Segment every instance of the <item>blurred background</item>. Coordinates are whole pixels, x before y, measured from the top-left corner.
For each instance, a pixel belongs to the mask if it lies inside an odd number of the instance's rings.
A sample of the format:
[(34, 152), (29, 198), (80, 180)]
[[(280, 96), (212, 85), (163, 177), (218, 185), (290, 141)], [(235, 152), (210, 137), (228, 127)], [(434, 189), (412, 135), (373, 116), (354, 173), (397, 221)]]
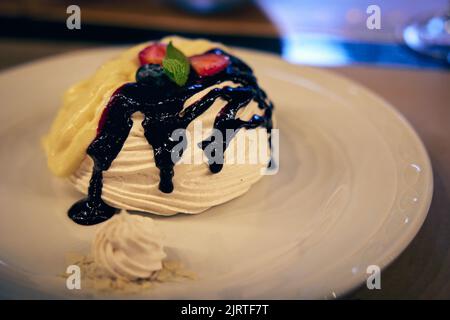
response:
[[(449, 46), (450, 24), (448, 20), (450, 4), (448, 0), (240, 0), (74, 0), (0, 0), (0, 69), (5, 69), (43, 57), (75, 50), (113, 45), (125, 45), (155, 39), (172, 34), (190, 37), (206, 37), (229, 45), (249, 48), (274, 53), (293, 63), (325, 68), (363, 84), (389, 102), (411, 122), (423, 140), (431, 158), (434, 174), (434, 196), (428, 216), (418, 235), (397, 260), (383, 272), (383, 290), (369, 290), (364, 286), (349, 294), (347, 298), (403, 298), (407, 299), (428, 298), (450, 298), (450, 71)], [(74, 4), (81, 8), (81, 29), (69, 30), (66, 25), (67, 7)], [(378, 13), (380, 21), (379, 28), (372, 28)]]
[[(68, 1), (60, 0), (1, 0), (0, 8), (2, 46), (9, 50), (0, 50), (1, 66), (6, 66), (28, 60), (28, 55), (37, 56), (67, 49), (101, 44), (124, 44), (148, 40), (175, 33), (193, 37), (205, 36), (232, 45), (253, 48), (278, 53), (290, 61), (306, 64), (330, 66), (358, 63), (425, 68), (449, 68), (448, 56), (450, 24), (445, 18), (449, 11), (450, 4), (448, 0), (413, 1), (409, 0), (325, 0), (319, 1), (297, 0), (197, 0), (89, 0)], [(68, 16), (65, 9), (73, 3), (81, 8), (81, 30), (68, 30), (65, 23)], [(366, 24), (369, 17), (368, 9), (371, 4), (379, 7), (380, 29), (369, 29)], [(33, 52), (22, 52), (20, 44), (31, 46)], [(8, 54), (17, 47), (17, 54)]]

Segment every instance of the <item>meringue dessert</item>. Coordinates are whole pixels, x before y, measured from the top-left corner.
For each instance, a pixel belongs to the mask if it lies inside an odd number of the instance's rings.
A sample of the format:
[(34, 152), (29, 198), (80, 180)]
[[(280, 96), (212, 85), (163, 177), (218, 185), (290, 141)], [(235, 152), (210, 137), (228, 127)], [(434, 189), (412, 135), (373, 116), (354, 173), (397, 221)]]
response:
[[(88, 79), (80, 82), (68, 89), (63, 98), (63, 104), (43, 142), (49, 168), (54, 175), (66, 178), (87, 197), (74, 204), (69, 211), (69, 217), (78, 224), (87, 225), (99, 223), (110, 218), (120, 209), (139, 211), (162, 215), (182, 213), (196, 214), (242, 195), (263, 176), (262, 172), (270, 162), (270, 141), (273, 105), (259, 86), (251, 68), (223, 45), (202, 39), (194, 40), (177, 37), (168, 37), (156, 42), (146, 43), (131, 48), (104, 64)], [(249, 161), (256, 155), (249, 134), (257, 130), (262, 136), (262, 151), (258, 161)], [(243, 161), (236, 163), (234, 150), (238, 142), (244, 142), (241, 148)], [(197, 127), (203, 128), (199, 137)], [(217, 132), (226, 138), (218, 139)], [(173, 139), (177, 131), (179, 139)], [(203, 161), (187, 161), (193, 158)]]

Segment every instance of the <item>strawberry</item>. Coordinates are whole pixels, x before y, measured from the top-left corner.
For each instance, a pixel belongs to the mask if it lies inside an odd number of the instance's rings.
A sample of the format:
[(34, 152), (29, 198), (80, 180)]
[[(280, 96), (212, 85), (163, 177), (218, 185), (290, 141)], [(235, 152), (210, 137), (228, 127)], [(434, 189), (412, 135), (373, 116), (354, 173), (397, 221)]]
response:
[(167, 45), (162, 43), (155, 43), (146, 47), (142, 50), (139, 53), (138, 57), (141, 65), (150, 64), (162, 64), (162, 62), (166, 54), (166, 49)]
[(211, 76), (220, 72), (226, 68), (229, 65), (230, 61), (229, 57), (221, 54), (208, 53), (206, 54), (196, 55), (189, 58), (191, 65), (196, 72), (200, 76)]

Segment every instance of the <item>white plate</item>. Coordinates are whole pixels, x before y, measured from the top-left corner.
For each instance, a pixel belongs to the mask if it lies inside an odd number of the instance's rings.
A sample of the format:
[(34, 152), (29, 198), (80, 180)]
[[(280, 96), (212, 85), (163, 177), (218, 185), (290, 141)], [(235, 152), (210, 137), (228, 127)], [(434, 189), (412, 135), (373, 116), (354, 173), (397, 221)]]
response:
[[(179, 215), (167, 218), (157, 218), (162, 230), (166, 234), (169, 255), (180, 259), (199, 276), (199, 280), (162, 284), (140, 296), (151, 298), (323, 298), (338, 297), (367, 279), (366, 268), (370, 265), (386, 266), (408, 245), (424, 221), (429, 207), (432, 193), (432, 171), (427, 154), (420, 140), (407, 122), (384, 101), (359, 85), (325, 71), (291, 65), (272, 55), (239, 49), (239, 53), (256, 70), (260, 83), (275, 103), (278, 126), (281, 132), (280, 170), (277, 175), (265, 177), (244, 196), (196, 216)], [(67, 290), (63, 279), (56, 276), (65, 271), (65, 254), (69, 251), (87, 252), (94, 232), (98, 226), (85, 227), (74, 224), (65, 216), (69, 206), (80, 197), (66, 182), (52, 177), (46, 167), (44, 155), (39, 144), (40, 137), (47, 129), (59, 106), (62, 93), (71, 84), (90, 75), (99, 64), (117, 53), (119, 49), (102, 49), (77, 52), (44, 60), (7, 71), (0, 75), (1, 116), (0, 139), (0, 297), (80, 297), (84, 293)]]

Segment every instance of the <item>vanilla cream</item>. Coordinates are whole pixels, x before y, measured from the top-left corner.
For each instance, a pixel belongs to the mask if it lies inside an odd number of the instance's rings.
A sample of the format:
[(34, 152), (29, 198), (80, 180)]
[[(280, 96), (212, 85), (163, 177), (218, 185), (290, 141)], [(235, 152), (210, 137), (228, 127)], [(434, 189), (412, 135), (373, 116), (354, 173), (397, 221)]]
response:
[(98, 229), (92, 245), (92, 254), (95, 264), (106, 272), (110, 277), (132, 280), (150, 278), (154, 272), (161, 270), (163, 267), (162, 262), (166, 255), (163, 249), (163, 239), (162, 235), (157, 228), (154, 219), (124, 212), (115, 215)]

